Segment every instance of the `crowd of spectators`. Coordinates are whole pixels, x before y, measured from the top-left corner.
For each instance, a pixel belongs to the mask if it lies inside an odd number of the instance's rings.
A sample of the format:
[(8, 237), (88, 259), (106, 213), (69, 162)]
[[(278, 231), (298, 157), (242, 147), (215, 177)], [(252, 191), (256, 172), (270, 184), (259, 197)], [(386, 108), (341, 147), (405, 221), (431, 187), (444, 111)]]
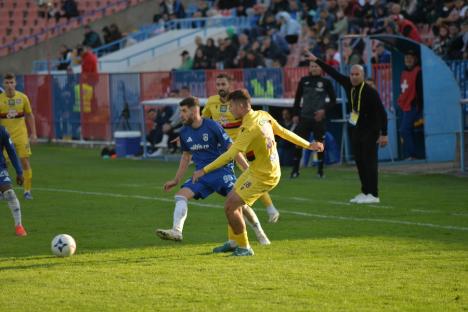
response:
[[(436, 53), (446, 60), (468, 59), (468, 40), (467, 3), (462, 0), (415, 0), (403, 1), (381, 0), (231, 0), (220, 0), (212, 1), (200, 0), (186, 8), (180, 0), (161, 0), (159, 6), (159, 13), (154, 16), (155, 22), (168, 21), (173, 19), (222, 16), (250, 16), (254, 22), (251, 28), (229, 33), (225, 38), (215, 41), (210, 38), (203, 44), (198, 44), (195, 53), (191, 55), (184, 54), (184, 60), (191, 59), (192, 67), (187, 67), (188, 62), (184, 62), (184, 69), (190, 68), (197, 69), (259, 67), (283, 66), (286, 64), (292, 46), (300, 41), (316, 55), (332, 63), (339, 62), (341, 58), (350, 64), (364, 63), (365, 46), (363, 40), (356, 38), (343, 41), (343, 56), (338, 55), (338, 38), (343, 35), (350, 34), (370, 35), (375, 34), (392, 34), (404, 36), (432, 47)], [(390, 55), (382, 44), (375, 44), (372, 48), (372, 62), (385, 63), (390, 62)]]
[(84, 51), (88, 52), (84, 55), (94, 54), (93, 59), (97, 59), (98, 56), (115, 51), (119, 49), (119, 45), (111, 45), (107, 48), (102, 50), (96, 55), (92, 50), (103, 46), (121, 39), (124, 37), (116, 24), (110, 24), (112, 25), (102, 27), (102, 41), (100, 35), (88, 25), (84, 26), (84, 37), (82, 42), (73, 48), (71, 48), (66, 45), (61, 45), (59, 52), (59, 62), (56, 69), (61, 70), (70, 71), (74, 65), (82, 64), (82, 60)]

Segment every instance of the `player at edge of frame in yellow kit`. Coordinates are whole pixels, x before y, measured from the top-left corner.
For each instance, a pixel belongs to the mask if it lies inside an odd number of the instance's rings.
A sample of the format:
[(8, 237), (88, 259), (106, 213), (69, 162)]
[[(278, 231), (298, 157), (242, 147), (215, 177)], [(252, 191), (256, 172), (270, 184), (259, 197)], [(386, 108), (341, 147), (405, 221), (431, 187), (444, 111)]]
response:
[[(207, 118), (211, 118), (220, 124), (233, 141), (235, 141), (238, 135), (241, 124), (241, 120), (234, 117), (229, 109), (229, 104), (227, 98), (230, 92), (232, 79), (228, 74), (221, 73), (216, 76), (216, 89), (218, 94), (209, 97), (205, 106), (202, 112), (202, 117)], [(278, 221), (280, 214), (274, 205), (269, 194), (265, 193), (260, 199), (266, 208), (269, 218), (269, 223), (275, 223)], [(238, 163), (237, 165), (244, 172), (248, 167), (241, 167)]]
[[(28, 97), (23, 93), (16, 90), (16, 77), (13, 73), (8, 73), (3, 76), (3, 87), (5, 92), (0, 95), (0, 125), (4, 126), (10, 135), (22, 165), (24, 173), (24, 197), (27, 201), (33, 199), (31, 191), (32, 187), (32, 171), (29, 159), (31, 155), (30, 143), (36, 143), (37, 136), (34, 117)], [(30, 135), (28, 136), (28, 126)]]
[(228, 220), (228, 232), (231, 239), (222, 245), (213, 249), (213, 253), (233, 252), (231, 256), (253, 256), (254, 252), (250, 246), (243, 216), (242, 205), (252, 205), (264, 194), (272, 190), (279, 183), (281, 172), (278, 154), (276, 148), (275, 135), (303, 148), (312, 150), (323, 151), (324, 147), (321, 142), (308, 142), (292, 132), (284, 128), (267, 112), (260, 110), (252, 111), (250, 94), (245, 90), (235, 90), (228, 95), (230, 112), (242, 122), (238, 136), (229, 149), (209, 164), (193, 173), (192, 181), (196, 182), (202, 177), (232, 160), (239, 153), (243, 153), (251, 163), (247, 170), (242, 173), (227, 196), (224, 207), (226, 216)]

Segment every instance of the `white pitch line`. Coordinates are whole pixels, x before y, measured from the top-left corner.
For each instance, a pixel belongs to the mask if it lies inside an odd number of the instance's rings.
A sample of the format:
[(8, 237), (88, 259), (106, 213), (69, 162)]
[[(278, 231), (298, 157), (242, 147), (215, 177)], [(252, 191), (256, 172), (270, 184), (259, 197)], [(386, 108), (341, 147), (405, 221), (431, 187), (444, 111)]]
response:
[[(374, 218), (363, 218), (342, 216), (326, 215), (286, 210), (281, 210), (281, 213), (301, 216), (305, 216), (323, 219), (338, 220), (365, 222), (373, 222), (393, 224), (425, 227), (450, 230), (468, 231), (468, 227), (446, 225), (442, 225), (427, 223), (412, 222), (408, 221)], [(71, 193), (85, 195), (90, 195), (111, 197), (120, 198), (131, 198), (145, 200), (154, 200), (164, 202), (173, 202), (173, 199), (152, 196), (132, 195), (113, 193), (96, 192), (51, 188), (37, 188), (36, 186), (35, 190), (43, 191), (67, 193)], [(220, 205), (196, 202), (191, 202), (190, 205), (220, 209), (225, 209)]]

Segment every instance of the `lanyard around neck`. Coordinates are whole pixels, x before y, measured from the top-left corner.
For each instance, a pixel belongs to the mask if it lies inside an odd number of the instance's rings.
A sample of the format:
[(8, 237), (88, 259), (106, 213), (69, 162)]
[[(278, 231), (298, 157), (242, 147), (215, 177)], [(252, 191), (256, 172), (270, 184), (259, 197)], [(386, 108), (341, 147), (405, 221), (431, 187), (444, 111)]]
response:
[(351, 91), (351, 107), (353, 111), (359, 112), (360, 110), (361, 103), (361, 99), (363, 88), (365, 84), (365, 83), (363, 80), (359, 89), (358, 100), (357, 106), (357, 110), (354, 109), (354, 92), (355, 88), (352, 88)]

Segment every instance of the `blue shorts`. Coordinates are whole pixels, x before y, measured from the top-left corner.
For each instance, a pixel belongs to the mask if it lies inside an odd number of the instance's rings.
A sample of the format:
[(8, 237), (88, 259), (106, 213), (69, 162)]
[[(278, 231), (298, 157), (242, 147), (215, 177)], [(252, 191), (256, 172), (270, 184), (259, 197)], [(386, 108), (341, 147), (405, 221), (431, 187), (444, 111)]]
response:
[(227, 195), (231, 190), (236, 182), (236, 178), (233, 171), (225, 168), (221, 168), (205, 175), (200, 178), (196, 183), (192, 183), (192, 179), (190, 177), (180, 188), (187, 188), (191, 190), (194, 194), (194, 199), (203, 199), (215, 192), (223, 196), (227, 196)]
[(0, 185), (11, 185), (11, 179), (8, 172), (6, 168), (1, 168), (0, 166)]

